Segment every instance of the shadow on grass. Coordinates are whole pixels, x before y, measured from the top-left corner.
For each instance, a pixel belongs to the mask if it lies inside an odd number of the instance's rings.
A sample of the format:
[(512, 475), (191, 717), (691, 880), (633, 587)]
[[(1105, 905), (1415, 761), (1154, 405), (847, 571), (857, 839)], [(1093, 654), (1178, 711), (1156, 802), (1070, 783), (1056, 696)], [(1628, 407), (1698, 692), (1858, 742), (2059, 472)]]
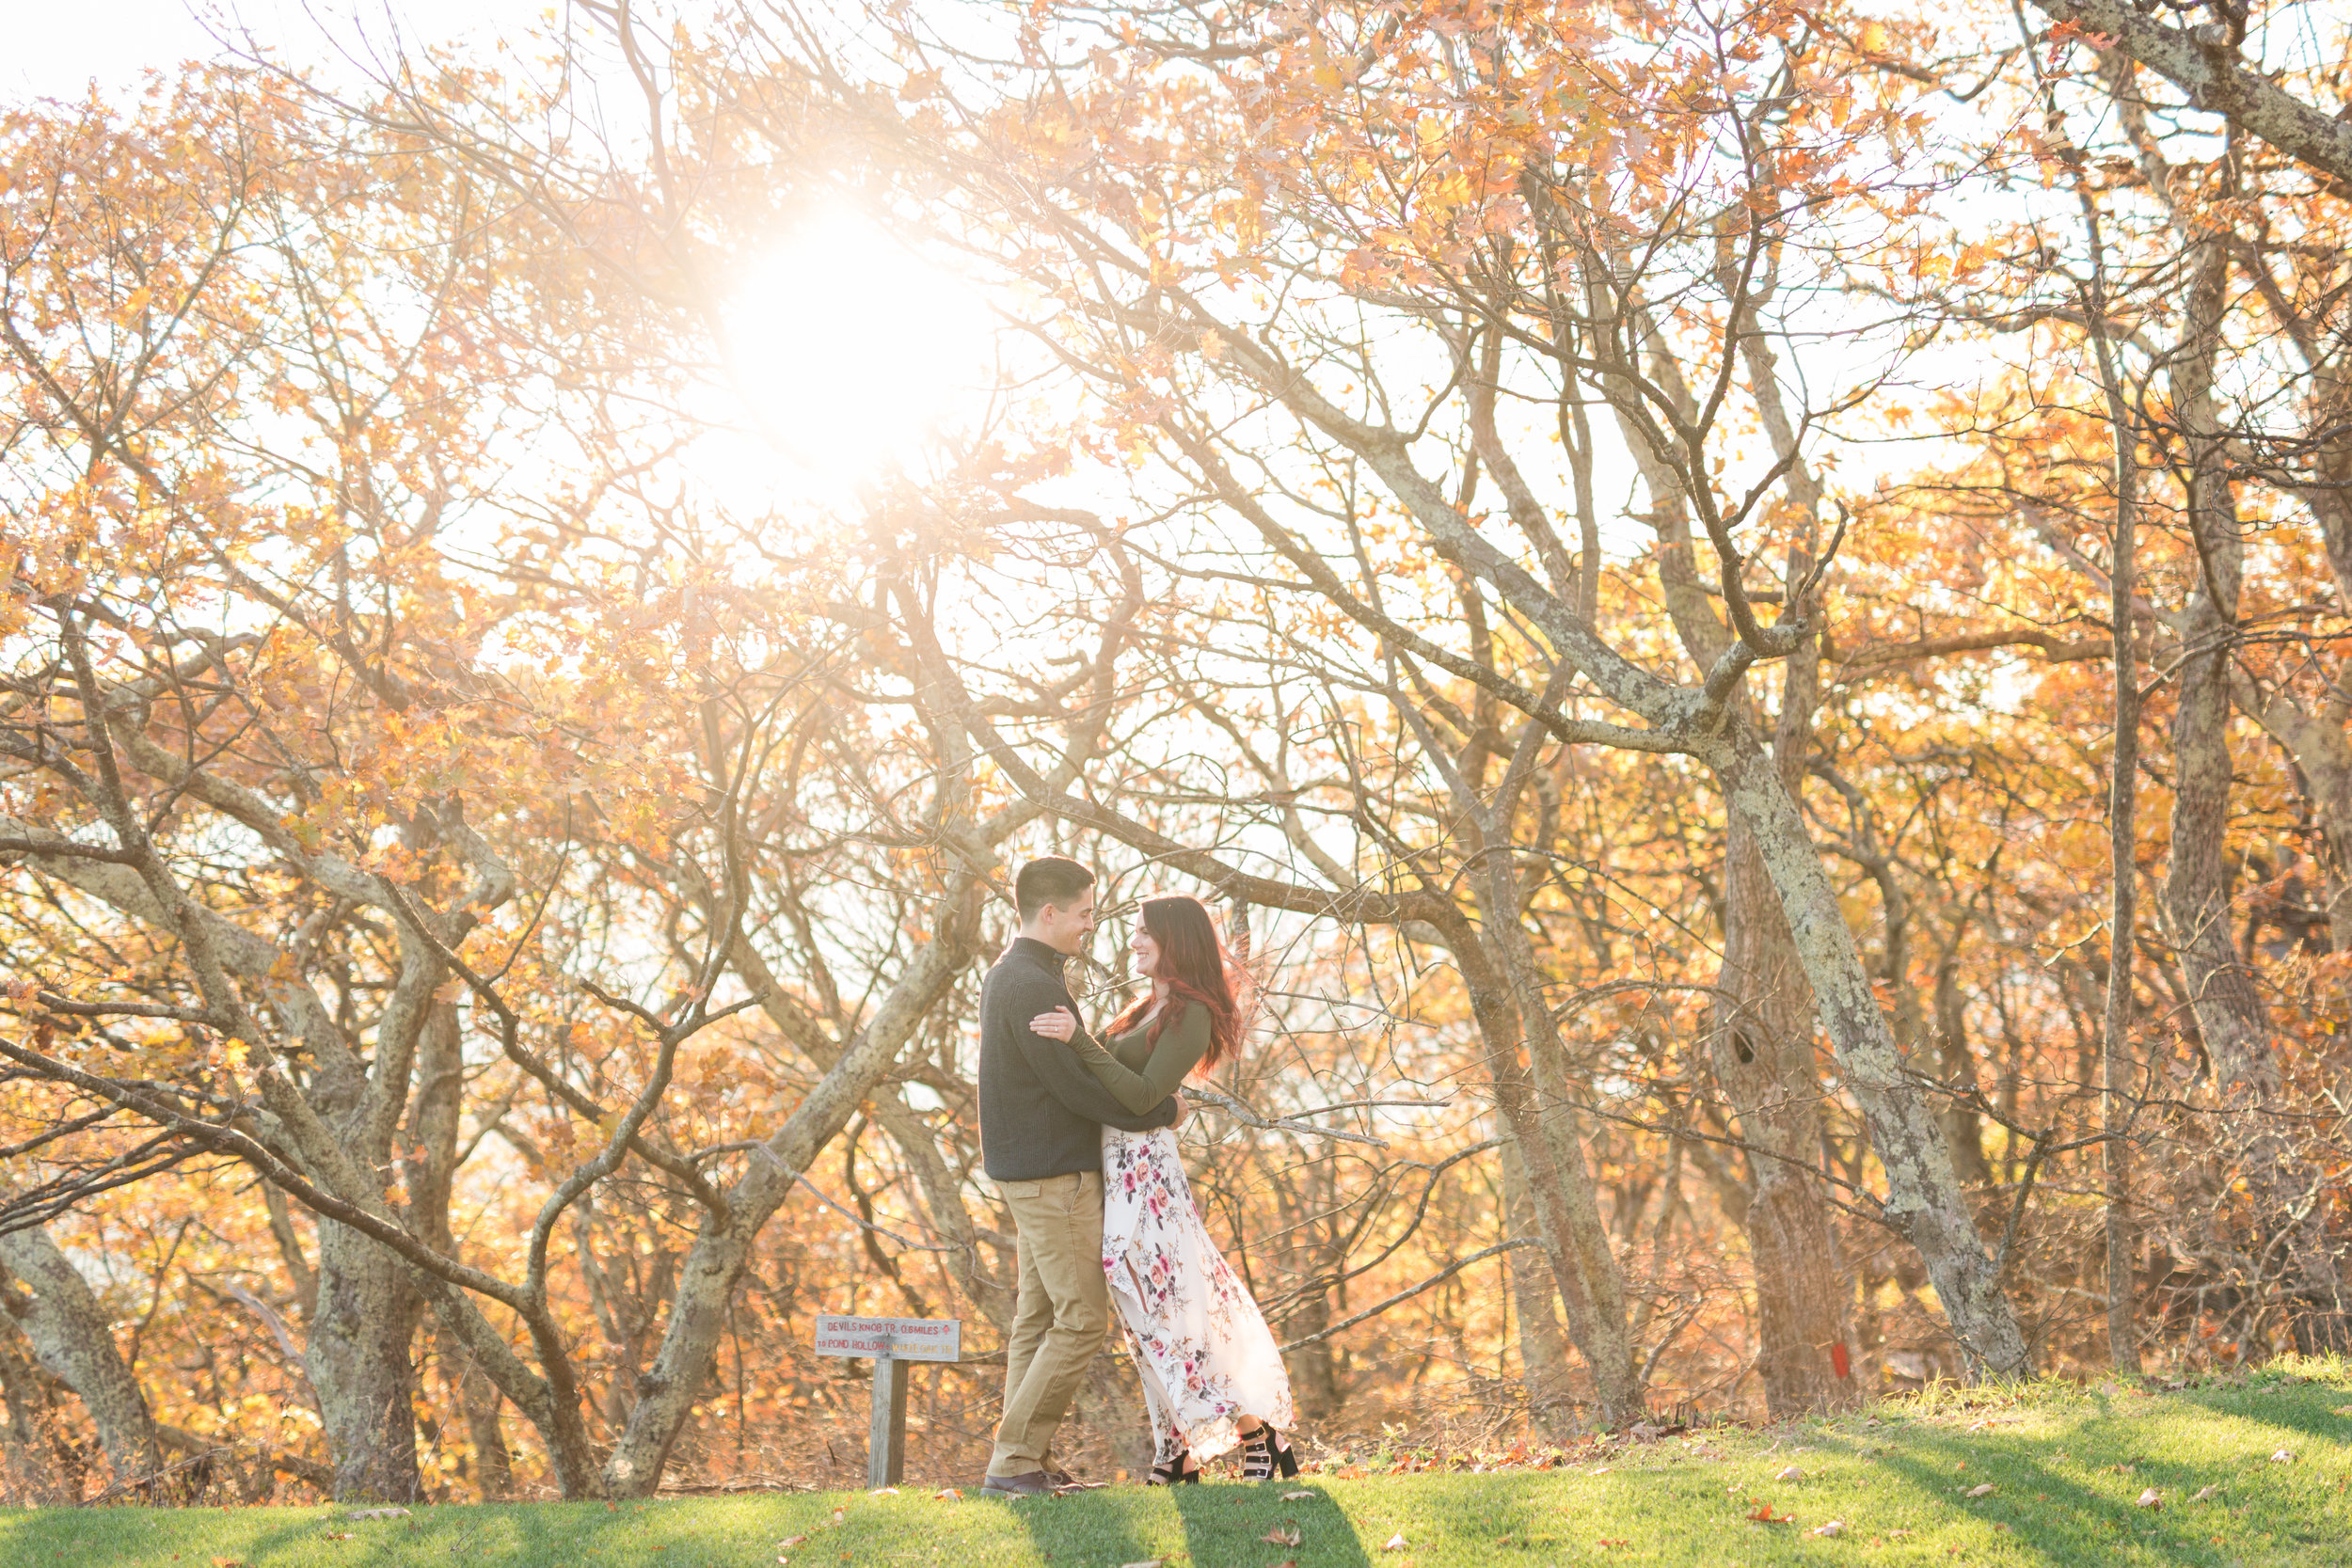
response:
[[(2333, 1415), (2333, 1408), (2346, 1402), (2345, 1390), (2321, 1383), (2289, 1387), (2259, 1385), (2233, 1387), (2223, 1386), (2196, 1388), (2174, 1393), (2166, 1397), (2228, 1417), (2333, 1443), (2344, 1442), (2347, 1433), (2346, 1418)], [(2259, 1412), (2248, 1406), (2257, 1399), (2261, 1404)]]
[(407, 1520), (350, 1520), (342, 1509), (298, 1524), (290, 1522), (247, 1539), (243, 1559), (254, 1568), (290, 1561), (318, 1561), (330, 1553), (337, 1562), (425, 1568), (443, 1563), (471, 1568), (539, 1568), (543, 1565), (612, 1563), (617, 1568), (660, 1551), (664, 1568), (704, 1568), (704, 1564), (738, 1560), (743, 1550), (770, 1533), (739, 1507), (724, 1517), (704, 1516), (691, 1523), (675, 1515), (585, 1502), (565, 1504), (484, 1504), (416, 1509)]
[[(2120, 1424), (2105, 1434), (2091, 1422), (2046, 1442), (2049, 1449), (2069, 1446), (2074, 1462), (2113, 1473), (2112, 1492), (2055, 1469), (2047, 1452), (2028, 1448), (2026, 1439), (1912, 1428), (1896, 1446), (1879, 1450), (1869, 1460), (1889, 1476), (1909, 1482), (1919, 1503), (1955, 1519), (1973, 1519), (2006, 1529), (2018, 1546), (2054, 1562), (2080, 1563), (2132, 1550), (2167, 1562), (2215, 1563), (2235, 1560), (2210, 1541), (2208, 1521), (2180, 1507), (2199, 1486), (2229, 1478), (2214, 1464), (2168, 1460), (2142, 1452), (2134, 1431)], [(2138, 1508), (2136, 1498), (2153, 1485), (2169, 1504), (2162, 1511)], [(1988, 1480), (1998, 1489), (1982, 1499), (1967, 1499), (1965, 1490)], [(2114, 1418), (2102, 1396), (2103, 1416)]]
[(1191, 1562), (1200, 1568), (1295, 1561), (1299, 1568), (1368, 1568), (1372, 1557), (1343, 1511), (1321, 1485), (1303, 1478), (1292, 1481), (1172, 1487)]
[(485, 1504), (418, 1509), (405, 1520), (351, 1520), (341, 1510), (300, 1521), (289, 1520), (245, 1538), (235, 1559), (257, 1568), (284, 1564), (396, 1565), (401, 1568), (598, 1568), (659, 1562), (664, 1568), (717, 1568), (774, 1559), (781, 1537), (798, 1535), (830, 1556), (840, 1546), (863, 1547), (875, 1534), (895, 1534), (906, 1522), (854, 1520), (835, 1537), (820, 1503), (794, 1498), (742, 1497), (687, 1511), (675, 1504), (621, 1503)]
[(1152, 1517), (1162, 1510), (1155, 1494), (1140, 1486), (1120, 1486), (1059, 1497), (1050, 1494), (984, 1502), (983, 1506), (1004, 1507), (1027, 1533), (1041, 1554), (1054, 1561), (1114, 1567), (1149, 1560), (1166, 1555), (1167, 1548), (1155, 1543), (1167, 1530)]

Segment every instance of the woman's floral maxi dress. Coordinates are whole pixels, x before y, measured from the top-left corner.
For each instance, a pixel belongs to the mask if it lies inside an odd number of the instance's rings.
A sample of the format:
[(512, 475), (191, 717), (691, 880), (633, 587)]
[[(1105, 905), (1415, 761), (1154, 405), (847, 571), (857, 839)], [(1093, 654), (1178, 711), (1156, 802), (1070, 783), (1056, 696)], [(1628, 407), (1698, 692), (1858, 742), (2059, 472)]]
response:
[(1197, 1210), (1171, 1130), (1135, 1133), (1104, 1129), (1104, 1215), (1103, 1263), (1142, 1382), (1161, 1463), (1187, 1449), (1204, 1462), (1237, 1446), (1236, 1418), (1247, 1414), (1281, 1431), (1295, 1425), (1291, 1388), (1279, 1352), (1257, 1304), (1218, 1251)]

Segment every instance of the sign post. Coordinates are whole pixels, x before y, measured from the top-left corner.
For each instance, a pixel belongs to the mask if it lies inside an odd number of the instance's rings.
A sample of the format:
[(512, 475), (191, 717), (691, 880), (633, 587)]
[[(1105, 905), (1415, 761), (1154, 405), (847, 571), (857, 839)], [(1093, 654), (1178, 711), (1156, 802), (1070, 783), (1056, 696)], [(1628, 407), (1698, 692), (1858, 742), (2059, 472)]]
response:
[(895, 1486), (903, 1480), (909, 1361), (957, 1361), (961, 1354), (961, 1323), (957, 1320), (923, 1320), (819, 1315), (816, 1323), (815, 1349), (818, 1354), (873, 1358), (868, 1488)]

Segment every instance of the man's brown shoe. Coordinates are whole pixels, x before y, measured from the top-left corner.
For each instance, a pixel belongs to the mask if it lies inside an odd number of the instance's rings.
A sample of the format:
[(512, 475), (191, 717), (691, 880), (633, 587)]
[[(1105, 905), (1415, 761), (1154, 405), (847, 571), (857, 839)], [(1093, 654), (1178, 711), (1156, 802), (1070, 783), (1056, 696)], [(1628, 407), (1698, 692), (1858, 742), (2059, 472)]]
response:
[(1016, 1496), (1032, 1496), (1048, 1494), (1055, 1490), (1055, 1485), (1043, 1470), (1010, 1476), (990, 1475), (984, 1478), (980, 1489), (984, 1493)]

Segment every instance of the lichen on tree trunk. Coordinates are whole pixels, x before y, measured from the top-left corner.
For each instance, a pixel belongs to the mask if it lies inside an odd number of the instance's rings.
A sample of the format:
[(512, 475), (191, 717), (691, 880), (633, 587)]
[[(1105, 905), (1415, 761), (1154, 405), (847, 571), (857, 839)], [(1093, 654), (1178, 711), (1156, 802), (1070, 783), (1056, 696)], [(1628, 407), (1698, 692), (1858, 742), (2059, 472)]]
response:
[(118, 1485), (133, 1489), (162, 1468), (152, 1415), (132, 1370), (113, 1338), (110, 1316), (72, 1261), (45, 1230), (36, 1227), (0, 1234), (0, 1267), (19, 1289), (0, 1288), (0, 1303), (26, 1336), (40, 1365), (72, 1389), (88, 1414)]
[(1866, 1119), (1886, 1180), (1883, 1216), (1919, 1251), (1968, 1367), (1974, 1371), (2007, 1377), (2025, 1377), (2031, 1368), (2023, 1332), (1965, 1200), (1945, 1133), (1899, 1049), (1864, 971), (1832, 884), (1773, 759), (1748, 731), (1730, 730), (1702, 754), (1724, 783), (1731, 811), (1745, 821), (1788, 922), (1790, 936), (1845, 1079)]
[(408, 1502), (422, 1497), (416, 1449), (410, 1350), (421, 1306), (401, 1260), (378, 1243), (324, 1217), (318, 1221), (318, 1293), (305, 1349), (304, 1365), (317, 1398), (333, 1464), (336, 1501)]
[(1742, 1223), (1754, 1265), (1757, 1313), (1757, 1371), (1771, 1419), (1787, 1419), (1818, 1408), (1850, 1405), (1859, 1401), (1859, 1385), (1836, 1374), (1832, 1349), (1848, 1338), (1844, 1291), (1838, 1277), (1828, 1204), (1818, 1167), (1822, 1145), (1818, 1102), (1822, 1092), (1814, 1057), (1815, 1014), (1809, 987), (1749, 823), (1735, 816), (1728, 838), (1725, 889), (1725, 952), (1719, 987), (1732, 994), (1719, 1001), (1708, 1043), (1714, 1076), (1731, 1102), (1747, 1152), (1753, 1188)]
[[(1565, 1343), (1556, 1307), (1558, 1296), (1551, 1270), (1534, 1262), (1528, 1252), (1505, 1254), (1518, 1317), (1518, 1339), (1522, 1378), (1528, 1393), (1531, 1423), (1543, 1436), (1557, 1438), (1567, 1434), (1569, 1409), (1565, 1397), (1568, 1370)], [(1505, 1214), (1513, 1236), (1534, 1238), (1540, 1234), (1540, 1224), (1518, 1144), (1506, 1131), (1502, 1158)]]

